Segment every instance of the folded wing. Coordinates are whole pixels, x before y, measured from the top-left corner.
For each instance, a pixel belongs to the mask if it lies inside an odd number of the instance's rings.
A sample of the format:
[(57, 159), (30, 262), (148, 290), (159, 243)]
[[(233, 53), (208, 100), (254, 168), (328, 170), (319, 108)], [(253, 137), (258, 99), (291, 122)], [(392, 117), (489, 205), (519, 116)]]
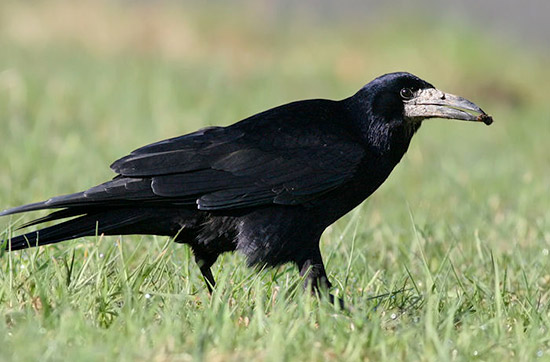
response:
[[(305, 101), (287, 105), (264, 112), (228, 127), (212, 127), (179, 137), (166, 140), (143, 147), (114, 162), (111, 167), (118, 175), (112, 180), (80, 193), (55, 197), (43, 202), (27, 205), (4, 211), (1, 215), (43, 209), (69, 208), (73, 211), (59, 212), (48, 216), (44, 221), (85, 213), (91, 210), (135, 205), (179, 206), (186, 205), (203, 210), (223, 210), (271, 204), (294, 205), (308, 203), (343, 185), (353, 177), (364, 156), (364, 149), (348, 132), (332, 121), (327, 107), (309, 106), (307, 102), (330, 102), (326, 101)], [(324, 110), (319, 114), (311, 114), (311, 109)]]
[(195, 201), (200, 210), (216, 210), (249, 207), (272, 203), (290, 205), (306, 203), (341, 185), (352, 177), (363, 156), (362, 146), (341, 137), (315, 129), (298, 133), (299, 138), (273, 134), (262, 137), (258, 135), (251, 137), (237, 129), (225, 128), (215, 128), (143, 148), (114, 163), (111, 167), (124, 179), (139, 177), (151, 180), (151, 190), (157, 197), (171, 199), (173, 203)]

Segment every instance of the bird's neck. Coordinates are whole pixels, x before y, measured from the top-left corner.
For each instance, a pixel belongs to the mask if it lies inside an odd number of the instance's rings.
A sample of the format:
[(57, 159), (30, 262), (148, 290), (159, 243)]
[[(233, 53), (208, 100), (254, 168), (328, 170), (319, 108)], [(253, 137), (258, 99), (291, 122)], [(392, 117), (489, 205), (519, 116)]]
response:
[(405, 123), (398, 126), (388, 128), (387, 133), (382, 137), (384, 144), (379, 149), (381, 155), (389, 158), (397, 164), (401, 159), (408, 149), (413, 136), (420, 126), (420, 123), (412, 124)]
[(420, 123), (414, 123), (395, 117), (397, 119), (388, 118), (384, 115), (379, 115), (374, 112), (368, 102), (365, 102), (349, 99), (347, 100), (346, 108), (356, 133), (360, 137), (363, 144), (369, 153), (381, 158), (385, 158), (394, 162), (397, 164), (408, 149), (412, 137), (420, 127)]

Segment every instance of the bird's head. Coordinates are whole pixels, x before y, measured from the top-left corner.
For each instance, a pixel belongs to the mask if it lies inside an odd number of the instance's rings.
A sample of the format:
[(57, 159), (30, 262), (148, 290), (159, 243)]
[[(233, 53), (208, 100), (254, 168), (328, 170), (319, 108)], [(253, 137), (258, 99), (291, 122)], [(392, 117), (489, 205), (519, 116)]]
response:
[(482, 122), (488, 125), (492, 123), (492, 118), (488, 115), (477, 105), (466, 99), (437, 89), (431, 84), (409, 73), (403, 72), (384, 74), (366, 85), (351, 98), (355, 114), (360, 115), (363, 133), (370, 144), (382, 150), (386, 148), (404, 148), (404, 154), (412, 136), (420, 126), (422, 121), (429, 118), (439, 118), (478, 122)]

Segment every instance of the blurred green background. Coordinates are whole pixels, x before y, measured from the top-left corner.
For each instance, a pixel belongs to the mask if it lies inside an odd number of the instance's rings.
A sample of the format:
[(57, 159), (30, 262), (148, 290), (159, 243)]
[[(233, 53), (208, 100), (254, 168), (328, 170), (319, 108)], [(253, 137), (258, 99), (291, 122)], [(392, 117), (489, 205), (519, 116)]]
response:
[[(329, 272), (343, 298), (362, 308), (360, 313), (335, 318), (332, 308), (303, 295), (293, 266), (257, 274), (244, 267), (241, 256), (226, 256), (215, 266), (222, 285), (216, 298), (210, 300), (184, 246), (163, 248), (163, 238), (125, 237), (122, 246), (90, 238), (1, 257), (0, 312), (4, 314), (2, 359), (59, 360), (61, 355), (94, 359), (219, 360), (254, 358), (265, 360), (360, 360), (401, 359), (408, 356), (415, 360), (467, 359), (477, 355), (486, 359), (550, 357), (547, 332), (549, 326), (550, 172), (550, 83), (548, 29), (543, 20), (548, 4), (534, 1), (517, 6), (498, 2), (430, 3), (370, 2), (287, 1), (189, 2), (139, 1), (28, 2), (4, 1), (0, 3), (0, 209), (85, 189), (113, 177), (109, 163), (144, 144), (186, 133), (208, 125), (227, 125), (268, 108), (302, 98), (346, 98), (376, 76), (393, 71), (410, 71), (441, 89), (471, 99), (494, 117), (493, 126), (436, 120), (427, 121), (412, 142), (412, 147), (386, 183), (363, 205), (330, 228), (323, 236), (322, 249)], [(70, 260), (74, 251), (80, 271), (77, 289), (67, 280), (69, 272), (51, 260)], [(20, 216), (0, 220), (1, 238), (7, 238)], [(407, 289), (400, 304), (383, 293)], [(142, 270), (148, 265), (159, 273), (156, 280)], [(153, 304), (142, 295), (165, 295)], [(268, 304), (287, 288), (291, 295)], [(379, 309), (371, 298), (379, 296), (385, 301)], [(106, 265), (98, 255), (111, 256)]]

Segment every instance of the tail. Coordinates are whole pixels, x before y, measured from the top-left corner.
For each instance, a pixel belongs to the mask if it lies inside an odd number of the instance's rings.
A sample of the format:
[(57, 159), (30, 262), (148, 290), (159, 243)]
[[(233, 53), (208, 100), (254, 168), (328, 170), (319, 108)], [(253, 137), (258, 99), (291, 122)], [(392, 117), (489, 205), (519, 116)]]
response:
[(85, 203), (84, 201), (86, 197), (84, 192), (77, 193), (66, 195), (51, 198), (45, 201), (24, 205), (5, 210), (0, 213), (0, 217), (14, 214), (32, 211), (47, 209), (56, 209), (63, 208), (71, 206), (75, 206), (82, 205), (80, 206), (90, 205), (89, 201)]
[(114, 179), (81, 192), (53, 197), (45, 201), (25, 205), (5, 210), (0, 213), (0, 217), (20, 213), (39, 210), (50, 209), (65, 209), (26, 225), (28, 226), (47, 221), (56, 220), (72, 216), (81, 215), (95, 209), (117, 207), (128, 205), (135, 205), (137, 201), (151, 200), (155, 198), (151, 188), (151, 179), (133, 179), (117, 176)]
[[(67, 221), (62, 222), (58, 224), (14, 237), (9, 239), (5, 247), (6, 250), (18, 250), (30, 247), (46, 245), (76, 238), (103, 234), (108, 235), (133, 234), (141, 234), (142, 224), (150, 220), (152, 216), (150, 212), (144, 212), (140, 209), (120, 208), (120, 209), (97, 211), (82, 215)], [(38, 224), (42, 222), (73, 216), (77, 212), (81, 213), (81, 211), (69, 209), (65, 209), (51, 214), (43, 218), (34, 221), (22, 227)]]
[(46, 201), (20, 206), (0, 212), (0, 217), (13, 214), (44, 209), (60, 209), (46, 216), (22, 225), (19, 229), (51, 221), (69, 219), (58, 224), (11, 238), (6, 245), (6, 250), (17, 250), (35, 246), (50, 244), (81, 237), (101, 234), (112, 235), (147, 234), (174, 236), (185, 226), (192, 227), (192, 221), (197, 209), (169, 203), (165, 200), (155, 200), (150, 185), (151, 181), (146, 179), (128, 179), (117, 177), (112, 180), (83, 192), (54, 197)]

